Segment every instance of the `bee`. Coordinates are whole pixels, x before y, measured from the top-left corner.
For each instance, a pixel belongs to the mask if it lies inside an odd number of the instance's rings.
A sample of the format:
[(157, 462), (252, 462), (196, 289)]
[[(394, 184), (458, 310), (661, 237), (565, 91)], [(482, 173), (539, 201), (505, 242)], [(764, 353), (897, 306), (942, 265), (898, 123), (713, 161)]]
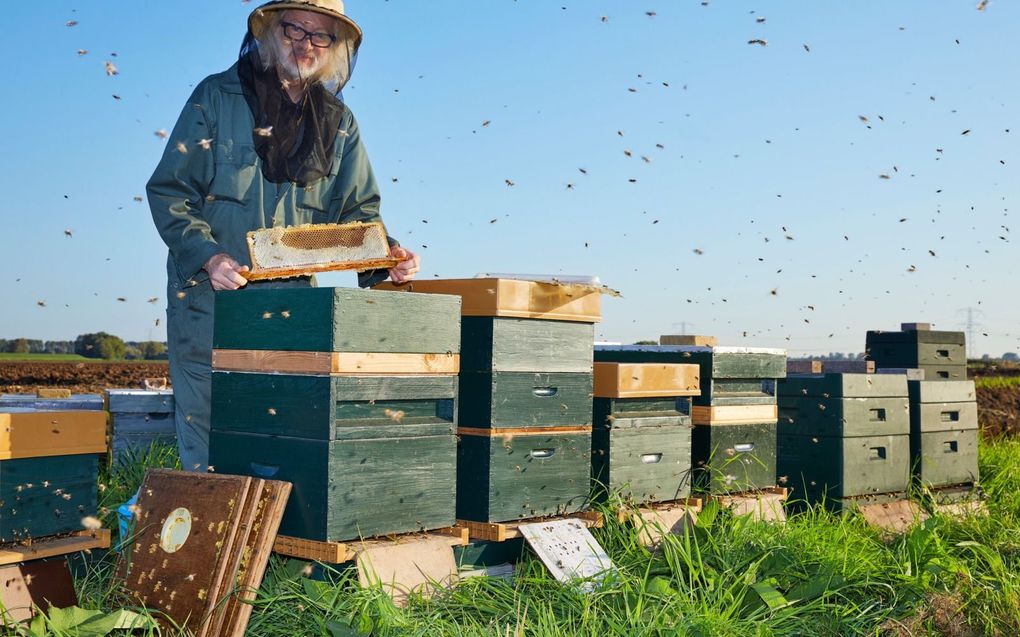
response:
[(164, 129), (159, 129), (155, 131), (154, 130), (154, 135), (160, 139), (164, 139), (168, 137), (168, 132)]
[(750, 45), (759, 45), (764, 47), (768, 45), (768, 44), (767, 40), (763, 39), (752, 39), (748, 41), (749, 46)]
[(119, 74), (119, 72), (115, 65), (110, 61), (105, 61), (105, 71), (108, 76), (113, 76)]
[(263, 128), (261, 127), (257, 127), (253, 130), (256, 135), (264, 137), (268, 137), (272, 135), (272, 126), (268, 126)]

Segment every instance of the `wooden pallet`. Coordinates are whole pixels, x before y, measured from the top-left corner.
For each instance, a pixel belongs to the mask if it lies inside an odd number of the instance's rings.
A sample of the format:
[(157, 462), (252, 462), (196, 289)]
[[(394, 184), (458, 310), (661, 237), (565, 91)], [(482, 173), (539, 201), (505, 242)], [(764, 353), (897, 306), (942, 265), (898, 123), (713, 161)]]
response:
[(705, 495), (706, 502), (715, 500), (723, 508), (729, 509), (736, 515), (751, 515), (753, 519), (782, 522), (786, 520), (786, 516), (783, 504), (788, 498), (790, 489), (783, 487), (765, 487), (765, 488), (736, 493), (713, 495)]
[(0, 545), (0, 565), (16, 564), (20, 562), (58, 556), (98, 548), (109, 548), (111, 541), (111, 533), (109, 529), (99, 529), (94, 531), (86, 530), (78, 531), (68, 535), (37, 538), (20, 543), (13, 543)]
[(520, 525), (535, 523), (550, 520), (558, 520), (571, 518), (580, 519), (588, 528), (601, 528), (604, 523), (603, 515), (597, 511), (586, 511), (577, 513), (525, 519), (508, 522), (500, 522), (494, 523), (465, 520), (458, 520), (454, 528), (467, 531), (471, 540), (476, 541), (481, 540), (499, 542), (523, 537), (519, 529)]
[(318, 541), (286, 536), (277, 536), (273, 548), (273, 552), (286, 556), (332, 564), (339, 564), (356, 559), (359, 554), (369, 549), (395, 544), (406, 543), (429, 538), (447, 537), (451, 546), (462, 546), (469, 543), (468, 529), (462, 528), (458, 525), (419, 533), (411, 533), (353, 540), (341, 542)]
[(623, 523), (629, 520), (637, 532), (639, 540), (644, 546), (653, 547), (659, 544), (666, 533), (679, 534), (696, 523), (697, 515), (703, 508), (703, 499), (694, 497), (663, 502), (647, 503), (637, 506), (624, 506), (617, 510), (618, 521)]
[(700, 512), (704, 504), (704, 499), (697, 497), (689, 497), (669, 501), (655, 502), (621, 506), (617, 511), (617, 518), (620, 523), (625, 522), (632, 517), (633, 513), (637, 511), (670, 511), (678, 509), (682, 509), (694, 511), (695, 513)]

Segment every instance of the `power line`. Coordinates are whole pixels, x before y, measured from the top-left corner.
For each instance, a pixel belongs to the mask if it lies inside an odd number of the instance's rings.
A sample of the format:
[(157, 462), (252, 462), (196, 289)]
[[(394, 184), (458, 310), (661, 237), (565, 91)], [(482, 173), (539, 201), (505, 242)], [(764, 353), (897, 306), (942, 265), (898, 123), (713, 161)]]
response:
[(980, 316), (984, 314), (981, 310), (973, 307), (965, 307), (957, 310), (957, 315), (966, 311), (966, 321), (958, 324), (965, 328), (967, 343), (967, 354), (968, 358), (974, 358), (975, 335), (977, 331), (982, 325), (975, 321), (975, 315)]

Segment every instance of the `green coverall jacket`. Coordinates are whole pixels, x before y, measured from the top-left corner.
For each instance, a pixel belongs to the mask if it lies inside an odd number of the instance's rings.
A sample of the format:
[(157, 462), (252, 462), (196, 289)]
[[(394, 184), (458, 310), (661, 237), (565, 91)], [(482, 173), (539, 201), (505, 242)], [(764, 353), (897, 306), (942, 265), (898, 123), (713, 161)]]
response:
[[(154, 224), (169, 249), (167, 264), (167, 324), (171, 379), (175, 397), (177, 433), (183, 468), (204, 470), (208, 462), (213, 302), (214, 294), (203, 266), (212, 255), (225, 252), (243, 265), (251, 266), (245, 237), (248, 231), (267, 227), (379, 220), (379, 189), (360, 138), (357, 122), (347, 108), (338, 129), (330, 175), (304, 187), (288, 182), (278, 184), (265, 180), (253, 142), (254, 119), (243, 94), (235, 65), (226, 71), (206, 78), (197, 86), (177, 121), (162, 157), (146, 187)], [(362, 288), (386, 278), (385, 270), (358, 275)], [(273, 286), (312, 286), (310, 278), (261, 284)]]

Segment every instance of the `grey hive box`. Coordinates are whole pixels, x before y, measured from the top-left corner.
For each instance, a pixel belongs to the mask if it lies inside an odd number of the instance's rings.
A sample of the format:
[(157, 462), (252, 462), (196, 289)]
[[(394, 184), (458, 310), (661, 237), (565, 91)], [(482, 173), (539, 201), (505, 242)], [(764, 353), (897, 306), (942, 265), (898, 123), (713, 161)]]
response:
[(694, 472), (694, 491), (711, 494), (736, 493), (776, 486), (777, 436), (777, 426), (775, 421), (761, 423), (744, 423), (720, 425), (695, 425), (692, 432), (692, 464)]
[(925, 370), (925, 380), (965, 380), (967, 373), (966, 343), (964, 333), (952, 331), (936, 331), (928, 329), (912, 329), (896, 332), (868, 331), (866, 337), (866, 355), (869, 360), (873, 360), (879, 368), (915, 368)]
[[(217, 295), (215, 345), (225, 351), (253, 351), (249, 359), (226, 358), (231, 364), (218, 367), (214, 352), (210, 462), (216, 471), (292, 482), (293, 487), (279, 531), (282, 535), (320, 541), (342, 541), (451, 526), (455, 522), (457, 365), (460, 347), (460, 299), (452, 296), (354, 290), (314, 289), (253, 290), (243, 294)], [(357, 364), (336, 367), (345, 360), (368, 360), (369, 370)], [(441, 364), (432, 368), (433, 355)]]
[(909, 483), (909, 420), (906, 377), (896, 375), (846, 374), (832, 373), (821, 375), (793, 375), (778, 383), (779, 408), (777, 472), (783, 485), (793, 490), (793, 499), (814, 503), (824, 501), (829, 508), (839, 509), (843, 499), (885, 493), (899, 493), (905, 491)]
[(103, 397), (98, 394), (74, 394), (66, 398), (50, 398), (40, 397), (34, 394), (2, 394), (0, 398), (0, 410), (8, 408), (25, 408), (47, 410), (95, 410), (99, 411), (104, 409)]
[(910, 381), (908, 385), (910, 400), (910, 437), (911, 465), (916, 479), (925, 487), (939, 487), (978, 482), (978, 425), (976, 395), (973, 381)]
[(176, 444), (176, 435), (173, 392), (168, 390), (144, 390), (112, 389), (106, 391), (105, 399), (110, 416), (111, 451), (114, 459), (118, 461), (129, 460), (132, 455), (143, 451), (156, 442), (171, 445)]

